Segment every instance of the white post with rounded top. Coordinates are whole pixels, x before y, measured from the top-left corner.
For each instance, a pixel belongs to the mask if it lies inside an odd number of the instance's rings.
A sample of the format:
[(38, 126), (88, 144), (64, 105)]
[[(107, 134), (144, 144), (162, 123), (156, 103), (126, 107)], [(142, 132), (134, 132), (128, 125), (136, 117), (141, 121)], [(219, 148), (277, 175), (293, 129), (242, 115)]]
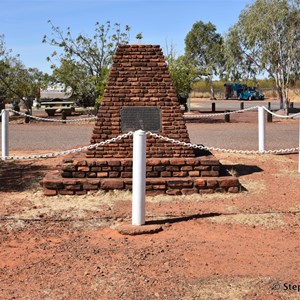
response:
[(133, 167), (132, 176), (133, 174), (132, 183), (132, 225), (145, 225), (145, 198), (146, 176), (146, 133), (142, 130), (138, 130), (134, 132), (133, 139)]
[(258, 144), (259, 152), (264, 152), (265, 150), (265, 117), (264, 108), (265, 107), (261, 106), (259, 107), (258, 108)]
[(9, 136), (8, 132), (9, 116), (9, 111), (5, 109), (3, 109), (2, 112), (2, 158), (4, 161), (5, 157), (9, 155)]

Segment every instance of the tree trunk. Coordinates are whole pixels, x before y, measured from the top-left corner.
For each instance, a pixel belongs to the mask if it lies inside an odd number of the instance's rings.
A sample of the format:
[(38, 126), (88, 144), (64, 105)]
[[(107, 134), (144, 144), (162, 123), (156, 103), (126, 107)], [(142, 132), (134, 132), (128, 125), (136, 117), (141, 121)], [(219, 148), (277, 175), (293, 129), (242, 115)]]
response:
[(280, 109), (283, 109), (284, 108), (283, 99), (283, 95), (281, 86), (278, 86), (278, 84), (276, 88), (277, 88), (278, 99), (279, 98)]
[(289, 102), (288, 93), (288, 89), (278, 85), (277, 87), (277, 91), (280, 105), (280, 109), (283, 109), (286, 115), (288, 114)]
[(216, 100), (214, 92), (214, 90), (212, 78), (211, 76), (208, 76), (208, 79), (210, 87), (210, 93), (211, 97), (210, 95), (210, 100)]

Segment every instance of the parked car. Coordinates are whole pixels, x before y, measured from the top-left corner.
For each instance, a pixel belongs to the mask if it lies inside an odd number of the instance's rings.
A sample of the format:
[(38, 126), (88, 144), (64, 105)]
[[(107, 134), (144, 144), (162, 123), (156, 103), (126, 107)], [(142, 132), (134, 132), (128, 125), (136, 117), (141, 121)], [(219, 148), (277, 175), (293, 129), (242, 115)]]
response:
[(248, 88), (240, 92), (239, 97), (240, 100), (264, 100), (265, 95), (263, 93), (259, 93), (257, 89), (256, 88), (248, 87)]
[(232, 98), (230, 99), (250, 100), (264, 100), (265, 95), (263, 93), (259, 93), (257, 89), (253, 87), (249, 87), (245, 84), (235, 83), (225, 83), (224, 86), (225, 87), (224, 94), (226, 100)]

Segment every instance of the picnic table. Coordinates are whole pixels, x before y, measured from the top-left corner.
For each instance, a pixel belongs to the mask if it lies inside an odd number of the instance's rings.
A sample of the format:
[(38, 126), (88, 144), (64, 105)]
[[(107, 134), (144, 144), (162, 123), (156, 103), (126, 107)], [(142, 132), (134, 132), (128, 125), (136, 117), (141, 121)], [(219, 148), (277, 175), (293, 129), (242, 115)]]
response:
[(56, 112), (57, 113), (60, 113), (65, 112), (66, 115), (69, 116), (75, 111), (74, 101), (45, 101), (41, 102), (41, 104), (42, 108), (44, 105), (45, 109), (46, 113), (47, 111), (48, 116), (54, 116)]

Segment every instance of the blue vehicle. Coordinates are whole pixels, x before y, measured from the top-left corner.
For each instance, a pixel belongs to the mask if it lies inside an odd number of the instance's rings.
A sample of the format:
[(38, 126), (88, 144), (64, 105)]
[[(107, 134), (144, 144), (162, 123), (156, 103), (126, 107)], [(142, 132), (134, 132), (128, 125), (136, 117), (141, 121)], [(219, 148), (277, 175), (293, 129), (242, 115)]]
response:
[(231, 98), (235, 99), (244, 100), (264, 100), (265, 95), (263, 93), (259, 93), (256, 88), (249, 87), (245, 84), (235, 83), (226, 83), (225, 85), (224, 83), (225, 91), (225, 98), (226, 100)]
[(239, 100), (264, 100), (265, 95), (263, 93), (259, 93), (256, 88), (248, 87), (248, 88), (242, 91), (239, 95)]

